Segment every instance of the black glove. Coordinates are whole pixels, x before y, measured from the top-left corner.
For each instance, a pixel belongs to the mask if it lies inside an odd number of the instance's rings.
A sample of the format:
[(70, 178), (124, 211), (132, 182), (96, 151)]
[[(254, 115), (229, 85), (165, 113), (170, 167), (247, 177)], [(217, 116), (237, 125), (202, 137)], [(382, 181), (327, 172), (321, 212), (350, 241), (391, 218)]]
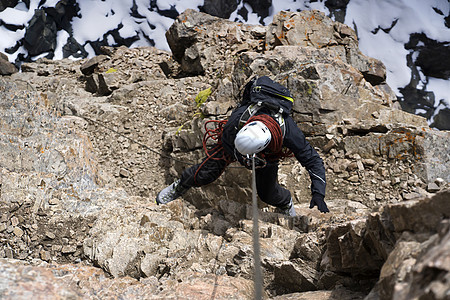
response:
[(319, 211), (323, 213), (325, 213), (329, 212), (329, 210), (324, 200), (324, 198), (322, 195), (318, 194), (313, 194), (312, 199), (310, 203), (310, 207), (308, 208), (314, 208), (312, 207), (317, 206)]

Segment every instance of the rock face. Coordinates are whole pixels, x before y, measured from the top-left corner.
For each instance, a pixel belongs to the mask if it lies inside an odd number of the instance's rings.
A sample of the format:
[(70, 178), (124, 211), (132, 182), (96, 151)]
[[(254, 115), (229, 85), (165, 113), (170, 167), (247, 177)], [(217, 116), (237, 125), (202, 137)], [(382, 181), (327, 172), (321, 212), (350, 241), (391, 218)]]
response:
[[(84, 1), (68, 0), (55, 1), (51, 3), (9, 0), (0, 3), (0, 13), (5, 12), (0, 25), (8, 38), (2, 51), (11, 55), (9, 59), (19, 67), (24, 62), (35, 61), (38, 57), (55, 58), (84, 58), (102, 54), (102, 46), (131, 46), (142, 45), (155, 46), (161, 49), (167, 49), (167, 44), (162, 36), (172, 22), (187, 8), (198, 10), (223, 19), (268, 25), (275, 12), (282, 10), (296, 11), (318, 9), (334, 20), (351, 26), (368, 45), (372, 44), (385, 34), (387, 39), (391, 39), (393, 46), (402, 49), (392, 63), (387, 58), (388, 70), (396, 72), (395, 77), (408, 76), (398, 69), (400, 60), (409, 74), (410, 80), (397, 88), (401, 107), (405, 111), (425, 117), (435, 129), (448, 130), (450, 125), (450, 109), (436, 84), (446, 84), (444, 80), (449, 80), (449, 47), (445, 38), (446, 30), (449, 26), (447, 7), (443, 0), (433, 3), (396, 4), (388, 0), (381, 0), (373, 5), (347, 0), (335, 0), (319, 1), (315, 0), (293, 1), (280, 3), (269, 0), (205, 0), (200, 7), (196, 2), (180, 3), (176, 0), (140, 2), (113, 3), (103, 4), (98, 0), (94, 7), (84, 5)], [(386, 51), (385, 47), (366, 46), (365, 53), (374, 53), (377, 57), (392, 57)], [(103, 31), (96, 29), (86, 34), (84, 24), (94, 24), (98, 21), (108, 24)], [(410, 26), (414, 21), (411, 16), (430, 21), (425, 23), (425, 28)], [(371, 9), (374, 16), (374, 22), (368, 23), (360, 15)], [(381, 73), (376, 75), (372, 80), (379, 80), (383, 67), (370, 65), (369, 69), (378, 69)], [(288, 39), (292, 39), (294, 31), (299, 38), (306, 33), (294, 30)], [(314, 40), (313, 30), (306, 34)], [(366, 80), (373, 75), (365, 72)], [(194, 48), (190, 56), (196, 57)], [(348, 55), (355, 59), (355, 53)], [(384, 14), (387, 9), (391, 14)]]
[[(206, 120), (226, 118), (239, 100), (242, 87), (254, 75), (267, 75), (287, 86), (295, 99), (293, 118), (326, 162), (328, 187), (326, 201), (332, 213), (324, 214), (307, 208), (310, 200), (307, 172), (293, 160), (284, 160), (280, 166), (279, 182), (292, 191), (298, 217), (290, 218), (274, 213), (272, 208), (260, 203), (259, 230), (265, 297), (279, 299), (411, 299), (417, 298), (442, 299), (448, 298), (449, 250), (448, 132), (431, 130), (423, 118), (396, 109), (396, 99), (386, 82), (382, 63), (359, 53), (355, 32), (317, 12), (280, 13), (270, 26), (240, 25), (188, 9), (166, 33), (174, 55), (154, 48), (100, 48), (103, 54), (91, 59), (78, 61), (41, 59), (34, 63), (23, 63), (22, 72), (2, 77), (0, 81), (0, 150), (0, 266), (0, 294), (11, 298), (28, 299), (32, 290), (52, 297), (91, 298), (145, 298), (253, 299), (253, 263), (250, 172), (234, 163), (215, 184), (191, 190), (181, 199), (164, 206), (154, 205), (154, 198), (160, 190), (178, 176), (184, 167), (202, 158), (203, 125)], [(203, 104), (198, 101), (197, 95), (210, 88), (211, 94)]]
[[(396, 241), (393, 248), (381, 269), (380, 279), (369, 298), (377, 295), (382, 299), (413, 299), (426, 296), (432, 299), (444, 299), (449, 296), (450, 289), (448, 282), (448, 272), (450, 265), (448, 259), (449, 241), (449, 223), (450, 207), (448, 206), (449, 192), (437, 194), (434, 198), (417, 201), (409, 201), (399, 204), (387, 206), (381, 215), (384, 223), (394, 229), (393, 236)], [(378, 248), (385, 248), (391, 243), (380, 237)], [(427, 208), (424, 214), (423, 207)]]
[(0, 259), (2, 282), (0, 286), (0, 292), (3, 298), (11, 299), (48, 298), (94, 299), (119, 298), (134, 299), (132, 298), (160, 299), (174, 297), (188, 299), (205, 299), (212, 296), (218, 299), (250, 299), (252, 295), (245, 292), (251, 290), (252, 282), (244, 279), (221, 276), (201, 276), (197, 273), (191, 272), (183, 275), (185, 279), (182, 283), (170, 282), (164, 287), (157, 287), (158, 278), (152, 277), (139, 281), (129, 277), (116, 278), (112, 279), (100, 269), (88, 266), (68, 264), (62, 265), (57, 265), (42, 263), (38, 265), (29, 264), (22, 261), (11, 259)]

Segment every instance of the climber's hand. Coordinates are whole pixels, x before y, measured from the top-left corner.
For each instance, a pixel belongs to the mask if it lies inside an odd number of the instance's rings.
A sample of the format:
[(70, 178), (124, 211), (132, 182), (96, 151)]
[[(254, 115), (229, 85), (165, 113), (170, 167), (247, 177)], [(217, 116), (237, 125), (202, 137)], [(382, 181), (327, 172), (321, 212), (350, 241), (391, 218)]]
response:
[(323, 213), (325, 213), (329, 212), (329, 210), (324, 200), (324, 197), (320, 195), (316, 194), (314, 194), (310, 203), (310, 207), (308, 208), (314, 208), (312, 207), (317, 206), (319, 211)]

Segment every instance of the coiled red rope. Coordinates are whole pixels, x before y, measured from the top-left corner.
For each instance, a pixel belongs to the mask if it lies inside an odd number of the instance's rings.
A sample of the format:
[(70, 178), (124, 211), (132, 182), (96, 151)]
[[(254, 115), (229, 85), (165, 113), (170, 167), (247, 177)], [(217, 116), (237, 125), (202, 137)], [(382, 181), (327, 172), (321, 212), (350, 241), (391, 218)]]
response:
[[(204, 133), (202, 144), (203, 144), (203, 148), (208, 158), (216, 160), (222, 160), (220, 159), (231, 160), (224, 152), (222, 156), (218, 157), (214, 157), (219, 151), (223, 149), (221, 138), (223, 132), (223, 128), (227, 122), (227, 120), (211, 120), (206, 122), (205, 122), (204, 126), (205, 130), (205, 135)], [(212, 148), (208, 150), (208, 141), (209, 139), (213, 140), (216, 145)], [(207, 127), (210, 124), (214, 124), (214, 128)]]
[(275, 160), (281, 158), (292, 156), (292, 152), (286, 148), (283, 148), (283, 136), (281, 128), (279, 124), (275, 119), (270, 116), (266, 114), (261, 114), (259, 115), (253, 116), (248, 120), (246, 124), (255, 121), (259, 121), (265, 124), (268, 128), (271, 133), (271, 141), (267, 147), (271, 151), (264, 155), (267, 159), (271, 160)]
[[(194, 181), (197, 185), (197, 177), (198, 173), (205, 163), (210, 159), (215, 160), (223, 160), (226, 162), (226, 166), (233, 162), (235, 160), (225, 153), (222, 143), (221, 139), (223, 131), (223, 128), (227, 122), (227, 120), (211, 120), (204, 123), (205, 132), (202, 142), (202, 145), (207, 157), (198, 168), (194, 176)], [(208, 140), (212, 139), (215, 143), (215, 146), (208, 149)], [(210, 128), (209, 124), (213, 124), (215, 128)], [(222, 156), (215, 156), (220, 153), (222, 150)], [(224, 168), (222, 172), (226, 169)]]
[[(211, 120), (204, 123), (205, 133), (202, 141), (202, 145), (207, 157), (199, 167), (195, 173), (194, 180), (195, 182), (198, 173), (201, 168), (209, 159), (216, 160), (222, 160), (226, 161), (227, 165), (233, 162), (235, 160), (224, 151), (221, 139), (223, 131), (223, 128), (227, 122), (227, 120)], [(262, 114), (260, 115), (252, 116), (246, 123), (246, 124), (253, 121), (261, 121), (266, 125), (271, 133), (271, 141), (268, 146), (269, 152), (261, 155), (268, 160), (275, 160), (286, 157), (292, 156), (292, 152), (286, 148), (283, 148), (283, 135), (280, 126), (276, 120), (267, 114)], [(212, 139), (215, 143), (215, 147), (208, 148), (208, 141)], [(218, 156), (216, 155), (222, 151), (222, 155)], [(215, 125), (211, 128), (210, 124)]]

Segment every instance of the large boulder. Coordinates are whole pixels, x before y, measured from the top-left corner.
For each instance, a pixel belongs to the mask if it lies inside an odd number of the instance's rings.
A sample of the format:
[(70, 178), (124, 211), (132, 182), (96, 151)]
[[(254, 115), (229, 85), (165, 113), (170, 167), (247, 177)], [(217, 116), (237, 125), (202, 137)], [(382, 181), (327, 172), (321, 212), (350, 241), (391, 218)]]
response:
[(228, 73), (232, 66), (232, 56), (244, 51), (253, 50), (263, 50), (262, 44), (266, 29), (262, 26), (240, 24), (215, 17), (189, 9), (178, 17), (166, 33), (167, 41), (172, 51), (174, 57), (181, 65), (181, 70), (186, 74), (195, 75), (204, 74), (205, 72), (214, 73), (218, 75)]
[(8, 57), (4, 54), (0, 52), (0, 75), (10, 75), (14, 73), (18, 72), (18, 70), (13, 64), (9, 62)]
[[(347, 272), (360, 276), (381, 272), (379, 281), (369, 297), (379, 297), (383, 299), (391, 299), (395, 294), (398, 299), (409, 299), (414, 295), (427, 293), (437, 299), (445, 299), (445, 294), (449, 291), (444, 286), (450, 270), (447, 262), (450, 254), (445, 252), (448, 247), (448, 239), (450, 212), (450, 207), (447, 202), (450, 194), (448, 190), (429, 198), (407, 201), (386, 206), (381, 213), (370, 215), (368, 218), (329, 228), (327, 232), (327, 242), (326, 251), (322, 259), (322, 266), (325, 270), (337, 273)], [(423, 279), (425, 269), (429, 270), (426, 284), (421, 286), (408, 284)], [(414, 270), (411, 274), (408, 270)]]
[[(249, 52), (242, 54), (234, 69), (233, 78), (238, 90), (252, 75), (269, 75), (289, 88), (294, 99), (294, 118), (300, 121), (310, 118), (310, 122), (329, 125), (337, 123), (343, 119), (352, 117), (361, 120), (367, 120), (374, 123), (372, 113), (386, 107), (390, 107), (395, 97), (390, 89), (375, 87), (366, 81), (360, 71), (343, 61), (340, 55), (344, 55), (329, 48), (317, 49), (313, 47), (289, 46), (278, 46), (272, 51), (267, 51), (263, 54)], [(320, 125), (314, 126), (315, 134), (320, 134)]]
[(38, 9), (33, 16), (29, 23), (24, 39), (24, 46), (28, 51), (30, 56), (35, 56), (40, 54), (44, 52), (51, 52), (50, 56), (53, 57), (53, 53), (56, 48), (57, 27), (54, 21), (51, 17), (47, 15), (43, 9)]

